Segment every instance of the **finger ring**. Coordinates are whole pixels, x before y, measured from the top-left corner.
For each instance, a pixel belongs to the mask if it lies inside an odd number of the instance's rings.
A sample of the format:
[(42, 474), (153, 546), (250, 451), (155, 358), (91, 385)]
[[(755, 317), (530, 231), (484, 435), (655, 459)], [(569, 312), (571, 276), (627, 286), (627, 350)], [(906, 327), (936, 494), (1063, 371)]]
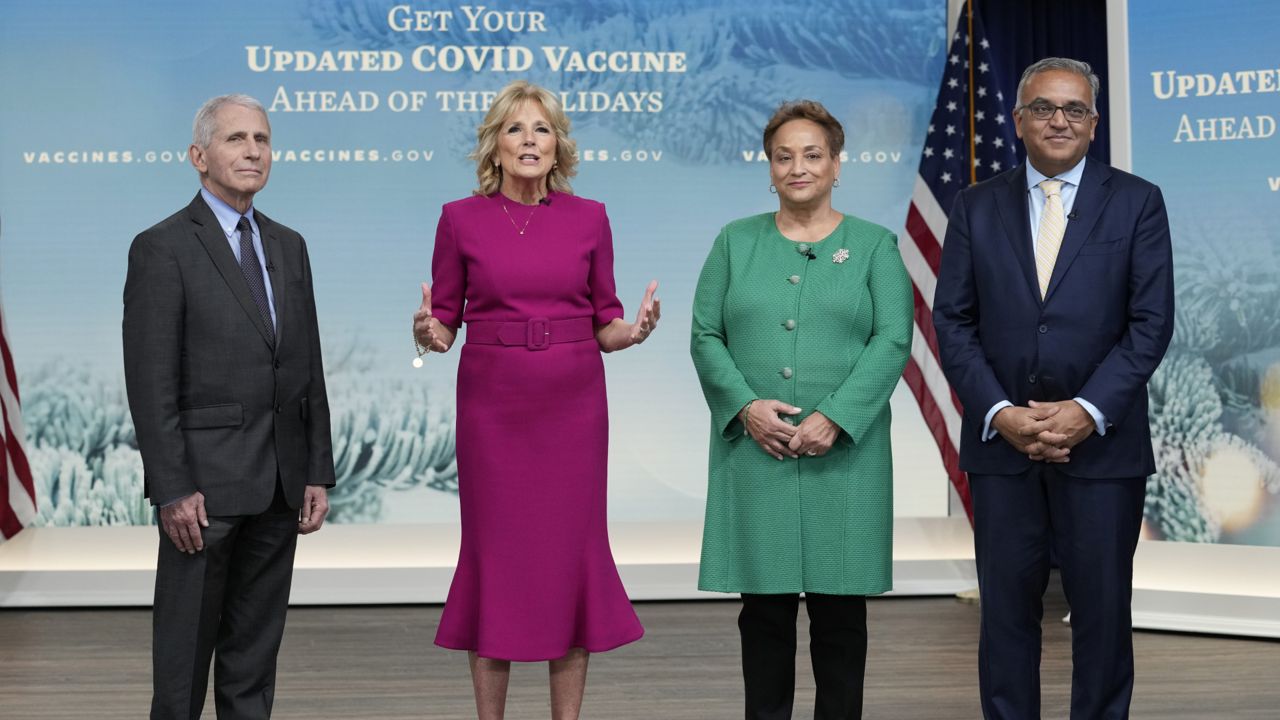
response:
[(809, 450), (805, 452), (807, 456), (816, 456), (817, 452), (814, 450)]

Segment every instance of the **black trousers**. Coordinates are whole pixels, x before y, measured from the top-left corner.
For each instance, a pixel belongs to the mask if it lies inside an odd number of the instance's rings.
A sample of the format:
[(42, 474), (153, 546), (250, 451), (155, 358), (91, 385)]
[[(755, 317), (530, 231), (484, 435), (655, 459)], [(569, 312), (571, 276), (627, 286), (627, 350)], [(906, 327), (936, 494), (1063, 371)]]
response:
[[(810, 651), (816, 686), (815, 720), (848, 720), (862, 717), (863, 688), (867, 649), (866, 599), (862, 596), (847, 596), (806, 593), (805, 597), (810, 621)], [(738, 622), (742, 640), (742, 654), (747, 720), (788, 720), (792, 717), (795, 683), (796, 626), (799, 598), (797, 594), (761, 595), (744, 593), (742, 610)]]
[(284, 631), (297, 537), (298, 511), (289, 508), (278, 487), (275, 500), (264, 514), (208, 518), (209, 527), (201, 529), (205, 549), (192, 555), (180, 552), (161, 528), (153, 616), (153, 692), (151, 720), (198, 720), (203, 710), (211, 661), (216, 656), (214, 689), (217, 717), (221, 720), (264, 720), (271, 715), (275, 688), (276, 658)]

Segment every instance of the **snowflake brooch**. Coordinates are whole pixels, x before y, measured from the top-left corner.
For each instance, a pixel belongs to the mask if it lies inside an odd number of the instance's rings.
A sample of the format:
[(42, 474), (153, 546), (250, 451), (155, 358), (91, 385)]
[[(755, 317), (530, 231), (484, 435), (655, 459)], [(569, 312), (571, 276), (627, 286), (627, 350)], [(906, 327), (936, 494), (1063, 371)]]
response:
[(837, 264), (842, 264), (849, 258), (850, 254), (848, 248), (841, 248), (833, 254), (833, 262)]

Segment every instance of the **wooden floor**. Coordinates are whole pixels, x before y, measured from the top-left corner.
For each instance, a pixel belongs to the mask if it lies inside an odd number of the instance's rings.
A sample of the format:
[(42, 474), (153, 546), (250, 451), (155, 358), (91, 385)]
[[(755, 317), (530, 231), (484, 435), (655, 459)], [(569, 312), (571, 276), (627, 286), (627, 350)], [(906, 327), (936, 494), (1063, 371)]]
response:
[[(281, 653), (275, 718), (360, 718), (385, 719), (474, 717), (465, 655), (435, 648), (430, 641), (441, 609), (437, 605), (293, 608)], [(91, 718), (98, 720), (145, 718), (149, 700), (150, 613), (147, 609), (0, 611), (0, 717), (6, 720)], [(638, 603), (637, 609), (648, 634), (639, 642), (592, 659), (583, 717), (616, 720), (698, 720), (742, 717), (736, 624), (737, 602)], [(975, 660), (978, 609), (949, 598), (890, 598), (870, 602), (871, 647), (868, 664), (865, 718), (882, 720), (944, 720), (980, 718)], [(1201, 720), (1280, 718), (1280, 642), (1177, 634), (1139, 632), (1135, 637), (1138, 676), (1132, 718)], [(1066, 606), (1055, 587), (1046, 602), (1044, 678), (1044, 718), (1066, 718), (1070, 679), (1068, 628), (1060, 622)], [(515, 666), (507, 717), (513, 720), (549, 717), (545, 663)], [(802, 645), (797, 660), (797, 718), (811, 717), (812, 694), (803, 609), (800, 620)], [(215, 717), (210, 699), (205, 717)]]

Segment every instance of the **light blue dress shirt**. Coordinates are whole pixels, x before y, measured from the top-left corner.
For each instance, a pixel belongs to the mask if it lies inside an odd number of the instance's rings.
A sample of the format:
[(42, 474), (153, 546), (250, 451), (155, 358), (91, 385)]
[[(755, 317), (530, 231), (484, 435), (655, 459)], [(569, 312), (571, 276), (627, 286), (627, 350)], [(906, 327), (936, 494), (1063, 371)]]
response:
[[(240, 234), (237, 227), (241, 215), (233, 208), (202, 186), (201, 195), (212, 210), (230, 245), (237, 262), (240, 263)], [(252, 241), (263, 277), (271, 319), (274, 328), (278, 329), (272, 285), (266, 267), (266, 260), (260, 232), (251, 206), (245, 214), (249, 221), (253, 235)]]
[[(1066, 223), (1070, 225), (1075, 198), (1083, 173), (1087, 158), (1083, 158), (1073, 168), (1052, 178), (1043, 174), (1027, 163), (1027, 183), (1032, 244), (1031, 250), (1033, 258), (1036, 250), (1035, 244), (1046, 199), (1044, 193), (1039, 187), (1040, 183), (1048, 179), (1056, 179), (1063, 182), (1060, 192), (1062, 200)], [(1100, 436), (1104, 435), (1108, 424), (1104, 414), (1093, 404), (1078, 395), (1074, 400), (1084, 408), (1094, 420), (1096, 430)], [(983, 434), (983, 440), (990, 440), (998, 434), (991, 426), (992, 420), (1001, 409), (1013, 406), (1011, 402), (1005, 400), (995, 404), (985, 416)]]

